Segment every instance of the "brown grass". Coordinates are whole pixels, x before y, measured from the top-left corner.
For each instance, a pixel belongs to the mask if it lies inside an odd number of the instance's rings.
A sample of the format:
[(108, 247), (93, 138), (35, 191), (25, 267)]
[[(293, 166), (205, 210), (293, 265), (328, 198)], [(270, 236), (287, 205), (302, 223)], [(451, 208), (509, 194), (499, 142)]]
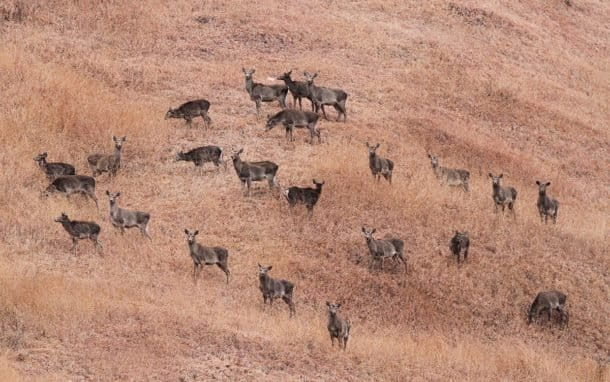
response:
[[(610, 284), (608, 252), (610, 204), (609, 140), (608, 8), (604, 3), (582, 0), (567, 8), (562, 0), (542, 4), (463, 1), (398, 2), (382, 1), (279, 3), (267, 0), (254, 3), (127, 1), (8, 1), (0, 5), (0, 207), (0, 380), (96, 380), (183, 379), (187, 381), (215, 378), (254, 380), (609, 380)], [(257, 67), (256, 80), (263, 82), (287, 69), (319, 71), (319, 83), (348, 91), (348, 124), (322, 121), (324, 144), (309, 146), (301, 129), (294, 144), (285, 142), (281, 128), (266, 133), (244, 89), (241, 67)], [(302, 208), (292, 212), (260, 186), (251, 198), (243, 198), (233, 169), (197, 173), (190, 165), (173, 161), (176, 150), (218, 143), (226, 152), (243, 147), (245, 160), (268, 159), (278, 162), (281, 185), (308, 185), (314, 177), (327, 181), (311, 222)], [(86, 199), (39, 198), (46, 181), (31, 158), (46, 150), (50, 160), (72, 162), (80, 173), (88, 173), (85, 158), (91, 152), (111, 152), (111, 135), (127, 135), (122, 168), (117, 179), (98, 178), (99, 213)], [(409, 274), (391, 266), (384, 272), (367, 270), (369, 258), (359, 227), (377, 226), (378, 236), (395, 232), (407, 241)], [(199, 241), (229, 248), (233, 279), (227, 288), (217, 268), (206, 268), (195, 286), (183, 228), (200, 229)], [(567, 292), (571, 320), (568, 329), (525, 324), (527, 307), (538, 290), (554, 288)], [(273, 264), (272, 275), (296, 282), (297, 317), (291, 320), (283, 302), (263, 312), (256, 276), (256, 263)], [(123, 192), (121, 206), (151, 211), (152, 243), (132, 231), (123, 236), (114, 231), (107, 216), (106, 189)], [(81, 242), (76, 256), (69, 253), (69, 237), (53, 219), (63, 211), (76, 218), (96, 220), (102, 227), (103, 254), (96, 254), (90, 243)], [(353, 323), (353, 336), (345, 354), (331, 349), (325, 325), (324, 300), (339, 300)], [(195, 96), (211, 100), (212, 129), (186, 129), (179, 120), (162, 120), (166, 109)], [(439, 187), (425, 154), (435, 151), (444, 166), (470, 169), (472, 182), (469, 195)], [(517, 221), (494, 214), (488, 172), (504, 172), (505, 183), (518, 188)], [(381, 154), (396, 161), (395, 183), (375, 185), (368, 169), (365, 142), (381, 142)], [(541, 225), (535, 208), (537, 179), (552, 181), (549, 192), (561, 202), (558, 225)], [(448, 242), (454, 229), (469, 230), (473, 243), (469, 262), (458, 268), (448, 252)], [(264, 114), (276, 111), (277, 105), (264, 105)]]

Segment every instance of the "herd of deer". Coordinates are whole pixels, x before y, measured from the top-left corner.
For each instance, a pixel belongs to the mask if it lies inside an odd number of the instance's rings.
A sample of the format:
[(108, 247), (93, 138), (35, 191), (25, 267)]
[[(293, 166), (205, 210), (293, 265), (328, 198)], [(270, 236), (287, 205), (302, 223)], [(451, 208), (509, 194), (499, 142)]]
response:
[[(245, 88), (259, 113), (262, 102), (278, 102), (283, 110), (268, 118), (266, 125), (267, 131), (280, 123), (286, 128), (286, 137), (292, 141), (294, 128), (308, 128), (312, 144), (316, 136), (320, 142), (320, 130), (316, 127), (320, 109), (326, 120), (325, 104), (333, 106), (338, 113), (337, 120), (346, 120), (346, 101), (348, 94), (342, 90), (315, 86), (314, 81), (318, 74), (304, 73), (305, 82), (291, 80), (291, 70), (276, 79), (284, 81), (286, 85), (266, 85), (254, 82), (253, 77), (255, 70), (242, 69), (245, 76)], [(95, 153), (88, 156), (86, 160), (93, 176), (77, 175), (74, 166), (64, 163), (48, 163), (46, 151), (33, 158), (51, 182), (43, 192), (44, 197), (56, 191), (69, 197), (73, 194), (81, 194), (93, 200), (99, 209), (95, 192), (96, 182), (95, 177), (106, 172), (113, 178), (121, 167), (121, 151), (127, 137), (113, 137), (114, 150), (112, 154)], [(270, 189), (281, 188), (276, 179), (278, 165), (270, 161), (249, 162), (241, 159), (242, 148), (230, 155), (236, 174), (249, 196), (252, 182), (267, 181)], [(193, 277), (194, 281), (204, 265), (216, 265), (225, 273), (228, 284), (231, 274), (228, 263), (229, 253), (227, 248), (202, 246), (195, 240), (199, 232), (185, 229), (189, 251), (193, 262)], [(377, 261), (383, 271), (385, 258), (402, 264), (407, 272), (407, 259), (404, 253), (404, 241), (396, 237), (387, 236), (382, 239), (374, 239), (375, 228), (362, 227), (362, 231), (372, 259), (371, 266)], [(151, 215), (145, 212), (120, 208), (117, 202), (122, 193), (106, 191), (109, 203), (109, 216), (111, 224), (123, 234), (126, 228), (137, 227), (143, 236), (150, 239), (148, 228)], [(290, 318), (296, 312), (293, 299), (294, 283), (283, 279), (274, 279), (267, 274), (273, 267), (259, 265), (259, 284), (264, 304), (272, 304), (274, 299), (280, 298), (289, 306)], [(81, 239), (90, 239), (98, 250), (104, 248), (98, 239), (102, 228), (94, 222), (72, 220), (64, 212), (55, 221), (61, 223), (73, 242), (71, 250), (75, 252), (77, 243)], [(558, 291), (540, 292), (533, 302), (528, 314), (528, 323), (546, 311), (550, 322), (552, 311), (559, 311), (562, 322), (567, 323), (566, 295)], [(310, 216), (321, 195), (324, 182), (313, 179), (314, 188), (292, 187), (280, 190), (291, 208), (302, 203)], [(189, 151), (176, 153), (176, 161), (191, 161), (199, 168), (209, 161), (218, 168), (226, 165), (222, 148), (215, 146), (202, 146)], [(201, 117), (206, 125), (213, 123), (208, 114), (210, 103), (206, 100), (201, 99), (187, 102), (175, 109), (170, 108), (165, 117), (184, 119), (190, 128), (194, 117)], [(333, 346), (336, 338), (344, 350), (350, 335), (350, 320), (339, 317), (338, 310), (342, 304), (327, 302), (328, 328)], [(428, 154), (434, 174), (442, 184), (460, 187), (468, 193), (470, 173), (466, 170), (441, 167), (436, 156)], [(492, 196), (496, 209), (508, 207), (513, 216), (517, 193), (515, 187), (505, 187), (500, 185), (503, 174), (496, 176), (489, 172), (492, 183)], [(367, 142), (370, 172), (379, 183), (382, 175), (391, 185), (394, 161), (381, 157), (377, 152), (380, 144), (371, 145)], [(556, 222), (559, 203), (547, 195), (546, 189), (551, 183), (535, 181), (539, 188), (537, 207), (541, 220), (546, 223), (549, 217)], [(470, 244), (469, 233), (456, 231), (448, 246), (460, 265), (460, 255), (466, 261)], [(302, 98), (310, 99), (312, 111), (302, 111)], [(293, 109), (287, 109), (286, 97), (289, 90), (293, 97)], [(295, 109), (298, 100), (300, 110)]]

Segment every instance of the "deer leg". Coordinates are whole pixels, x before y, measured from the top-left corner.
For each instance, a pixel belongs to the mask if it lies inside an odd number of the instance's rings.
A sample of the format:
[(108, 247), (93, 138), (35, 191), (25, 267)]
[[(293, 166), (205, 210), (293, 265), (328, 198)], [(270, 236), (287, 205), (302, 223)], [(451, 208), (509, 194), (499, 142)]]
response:
[(74, 237), (72, 237), (72, 243), (73, 243), (71, 247), (71, 251), (75, 253), (76, 251), (76, 247), (78, 239)]
[(321, 107), (323, 115), (326, 120), (328, 120), (328, 118), (325, 112), (324, 104), (321, 104)]
[(229, 281), (230, 272), (226, 263), (222, 263), (218, 262), (217, 265), (226, 275), (226, 281), (228, 285)]
[(212, 121), (211, 119), (207, 113), (208, 112), (203, 112), (202, 114), (202, 118), (203, 118), (208, 128), (212, 123)]
[(257, 114), (260, 112), (261, 103), (260, 98), (256, 98), (258, 99), (255, 99), (256, 110)]
[(335, 348), (334, 347), (335, 341), (335, 337), (331, 334), (330, 333), (331, 343), (331, 347)]
[[(302, 111), (302, 97), (298, 97), (299, 105), (300, 110)], [(295, 107), (296, 109), (296, 104)]]
[(249, 196), (250, 195), (251, 181), (249, 177), (246, 181), (247, 190), (246, 191), (246, 196)]
[(192, 117), (188, 116), (183, 117), (185, 118), (186, 123), (189, 128), (191, 127), (192, 123)]

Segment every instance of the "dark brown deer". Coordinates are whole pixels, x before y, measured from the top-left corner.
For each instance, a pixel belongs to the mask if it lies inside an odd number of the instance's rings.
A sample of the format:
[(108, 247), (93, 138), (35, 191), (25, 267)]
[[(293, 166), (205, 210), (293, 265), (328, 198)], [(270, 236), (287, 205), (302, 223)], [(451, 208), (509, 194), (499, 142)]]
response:
[(539, 292), (530, 307), (528, 314), (528, 324), (530, 324), (533, 320), (538, 318), (541, 313), (545, 311), (547, 312), (548, 321), (550, 322), (552, 317), (552, 311), (557, 310), (560, 314), (560, 322), (567, 324), (569, 320), (565, 305), (567, 297), (564, 293), (555, 290), (553, 291)]
[(226, 162), (223, 158), (223, 152), (221, 148), (217, 146), (207, 145), (209, 146), (204, 146), (195, 148), (187, 152), (178, 152), (176, 155), (176, 161), (189, 161), (193, 162), (195, 166), (199, 167), (203, 166), (206, 162), (212, 162), (218, 169), (222, 162), (226, 170)]
[(546, 182), (535, 181), (539, 188), (539, 194), (537, 202), (537, 206), (541, 220), (546, 224), (549, 216), (552, 219), (554, 224), (556, 223), (557, 215), (558, 214), (559, 202), (555, 199), (548, 197), (546, 193), (546, 188), (552, 183)]
[(281, 298), (289, 307), (289, 317), (292, 317), (295, 312), (295, 306), (293, 300), (294, 285), (292, 282), (282, 279), (277, 280), (270, 277), (268, 273), (272, 268), (272, 266), (265, 267), (259, 264), (258, 263), (259, 273), (259, 287), (263, 295), (264, 305), (268, 300), (270, 305), (272, 305), (274, 299)]
[(126, 137), (118, 138), (114, 136), (112, 137), (114, 144), (114, 153), (110, 155), (98, 153), (89, 155), (87, 161), (94, 177), (105, 172), (109, 172), (109, 176), (115, 176), (117, 171), (121, 166), (121, 152), (123, 144), (126, 140)]
[(463, 252), (463, 261), (467, 260), (470, 242), (468, 232), (460, 232), (456, 230), (454, 235), (450, 241), (450, 249), (452, 253), (457, 259), (457, 263), (460, 264), (460, 256)]
[(334, 347), (335, 339), (337, 339), (339, 344), (339, 348), (343, 348), (345, 351), (350, 334), (351, 326), (349, 319), (343, 319), (338, 315), (338, 311), (341, 306), (340, 302), (339, 304), (331, 303), (327, 301), (326, 304), (328, 308), (328, 321), (327, 328), (329, 332), (332, 346)]
[(308, 128), (310, 135), (310, 144), (313, 144), (314, 135), (318, 138), (318, 143), (322, 142), (321, 141), (320, 131), (316, 127), (319, 117), (317, 113), (306, 111), (302, 111), (291, 109), (285, 109), (272, 116), (268, 116), (268, 120), (266, 126), (266, 131), (270, 130), (278, 124), (282, 123), (286, 131), (286, 138), (293, 142), (293, 132), (294, 128)]
[(243, 186), (247, 186), (246, 195), (250, 195), (251, 182), (258, 181), (268, 180), (269, 188), (272, 189), (277, 185), (275, 179), (278, 169), (278, 165), (272, 162), (268, 161), (249, 162), (243, 161), (240, 156), (244, 149), (240, 149), (231, 156), (236, 172)]
[(321, 194), (324, 181), (319, 182), (314, 179), (313, 178), (313, 182), (316, 188), (302, 188), (294, 186), (289, 188), (282, 191), (282, 193), (286, 198), (291, 208), (300, 203), (301, 204), (305, 205), (309, 216), (311, 217), (313, 213), (313, 209), (317, 203)]
[(315, 112), (318, 113), (320, 109), (321, 109), (325, 119), (328, 119), (324, 107), (326, 105), (332, 105), (338, 113), (337, 120), (338, 122), (343, 114), (343, 121), (346, 122), (346, 101), (348, 94), (344, 91), (340, 89), (333, 89), (314, 85), (314, 80), (317, 76), (317, 73), (311, 74), (305, 71), (304, 74), (309, 91), (311, 99), (315, 107)]
[(368, 142), (366, 142), (369, 154), (369, 166), (372, 174), (375, 179), (379, 182), (382, 175), (391, 185), (392, 181), (392, 174), (394, 166), (394, 162), (392, 160), (379, 156), (376, 151), (380, 145), (378, 142), (375, 146), (370, 146)]
[(203, 120), (206, 126), (210, 127), (212, 121), (208, 114), (210, 102), (204, 99), (199, 99), (184, 103), (177, 108), (170, 108), (166, 114), (164, 119), (175, 118), (180, 119), (184, 119), (189, 128), (191, 127), (193, 118), (200, 116)]
[(249, 69), (241, 68), (245, 76), (245, 84), (247, 92), (250, 96), (251, 100), (255, 102), (257, 113), (260, 112), (261, 102), (269, 102), (278, 101), (282, 109), (286, 109), (286, 104), (285, 102), (289, 88), (285, 85), (266, 85), (253, 82), (253, 74), (255, 73), (255, 69)]
[(70, 220), (67, 214), (63, 213), (58, 217), (54, 221), (62, 224), (63, 227), (69, 234), (73, 243), (71, 249), (74, 253), (78, 241), (84, 239), (90, 239), (97, 249), (104, 249), (98, 239), (101, 229), (99, 225), (93, 222)]
[(298, 99), (299, 105), (299, 109), (302, 110), (302, 98), (310, 99), (311, 105), (311, 111), (314, 111), (314, 104), (312, 100), (309, 92), (309, 88), (306, 82), (300, 81), (296, 81), (292, 80), (291, 75), (292, 71), (290, 71), (285, 73), (281, 76), (276, 79), (279, 80), (284, 81), (289, 90), (293, 97), (293, 108), (297, 109), (296, 108), (296, 102)]
[(228, 250), (222, 247), (209, 247), (203, 246), (197, 243), (195, 238), (199, 232), (198, 230), (192, 232), (187, 229), (183, 230), (187, 236), (187, 240), (191, 256), (194, 262), (193, 279), (196, 280), (198, 275), (197, 271), (201, 272), (203, 265), (217, 265), (226, 275), (226, 282), (229, 283), (230, 271), (228, 265), (228, 257), (229, 255)]
[(71, 165), (66, 163), (56, 162), (47, 162), (47, 151), (36, 156), (34, 159), (38, 164), (41, 169), (45, 174), (51, 181), (60, 176), (69, 175), (75, 175), (75, 167)]
[(58, 192), (65, 194), (68, 198), (73, 194), (81, 194), (92, 199), (98, 208), (98, 201), (95, 192), (96, 181), (93, 177), (81, 175), (69, 175), (67, 176), (61, 176), (55, 179), (43, 192), (43, 196), (46, 197), (50, 194)]

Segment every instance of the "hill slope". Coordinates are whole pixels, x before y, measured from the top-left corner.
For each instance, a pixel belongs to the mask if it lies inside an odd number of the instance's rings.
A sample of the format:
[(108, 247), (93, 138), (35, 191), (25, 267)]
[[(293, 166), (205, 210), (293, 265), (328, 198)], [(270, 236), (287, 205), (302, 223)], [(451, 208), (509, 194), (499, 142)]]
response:
[[(374, 1), (283, 3), (269, 1), (220, 3), (141, 1), (10, 1), (0, 4), (0, 142), (0, 206), (0, 322), (0, 379), (205, 380), (209, 378), (307, 380), (487, 380), (500, 378), (542, 380), (608, 380), (610, 313), (609, 206), (610, 9), (600, 1), (549, 2), (443, 1), (413, 2)], [(319, 72), (317, 83), (347, 90), (347, 124), (321, 120), (323, 144), (310, 146), (299, 129), (294, 143), (286, 142), (280, 127), (265, 133), (263, 116), (278, 110), (277, 104), (265, 104), (260, 117), (245, 91), (242, 67), (256, 67), (255, 81), (264, 82), (292, 68), (296, 79), (304, 70)], [(251, 197), (243, 197), (233, 169), (200, 171), (174, 159), (176, 151), (216, 143), (228, 154), (243, 147), (245, 160), (272, 160), (279, 164), (281, 185), (309, 185), (313, 177), (327, 181), (312, 220), (300, 209), (293, 211), (259, 185)], [(74, 163), (78, 172), (88, 174), (85, 157), (92, 152), (111, 152), (111, 135), (127, 135), (120, 174), (114, 179), (98, 178), (99, 211), (83, 198), (39, 197), (47, 182), (31, 158), (46, 150), (50, 160)], [(409, 273), (389, 264), (383, 272), (368, 270), (369, 254), (360, 230), (363, 225), (377, 227), (377, 236), (394, 233), (405, 239)], [(220, 270), (206, 266), (198, 283), (193, 284), (184, 228), (200, 229), (200, 243), (229, 247), (232, 279), (228, 287)], [(537, 291), (557, 288), (568, 294), (569, 328), (526, 325), (526, 312)], [(255, 264), (273, 264), (272, 275), (296, 282), (297, 316), (290, 321), (283, 302), (263, 311)], [(151, 212), (151, 243), (131, 231), (122, 237), (109, 223), (105, 190), (122, 192), (121, 206)], [(96, 253), (88, 242), (80, 242), (77, 256), (70, 253), (69, 237), (53, 219), (64, 211), (74, 218), (96, 220), (102, 227), (103, 254)], [(210, 99), (213, 127), (186, 129), (181, 121), (162, 119), (168, 107), (198, 97)], [(354, 328), (347, 353), (331, 349), (326, 329), (325, 300), (340, 301)], [(470, 194), (438, 186), (425, 153), (437, 153), (443, 165), (471, 170)], [(487, 172), (504, 173), (504, 183), (518, 189), (516, 218), (495, 214)], [(380, 153), (396, 162), (395, 184), (375, 184), (369, 173), (365, 142), (381, 142)], [(549, 192), (561, 202), (557, 225), (541, 225), (535, 206), (538, 180), (551, 181)], [(447, 250), (454, 229), (469, 230), (473, 244), (468, 262), (458, 268)]]

